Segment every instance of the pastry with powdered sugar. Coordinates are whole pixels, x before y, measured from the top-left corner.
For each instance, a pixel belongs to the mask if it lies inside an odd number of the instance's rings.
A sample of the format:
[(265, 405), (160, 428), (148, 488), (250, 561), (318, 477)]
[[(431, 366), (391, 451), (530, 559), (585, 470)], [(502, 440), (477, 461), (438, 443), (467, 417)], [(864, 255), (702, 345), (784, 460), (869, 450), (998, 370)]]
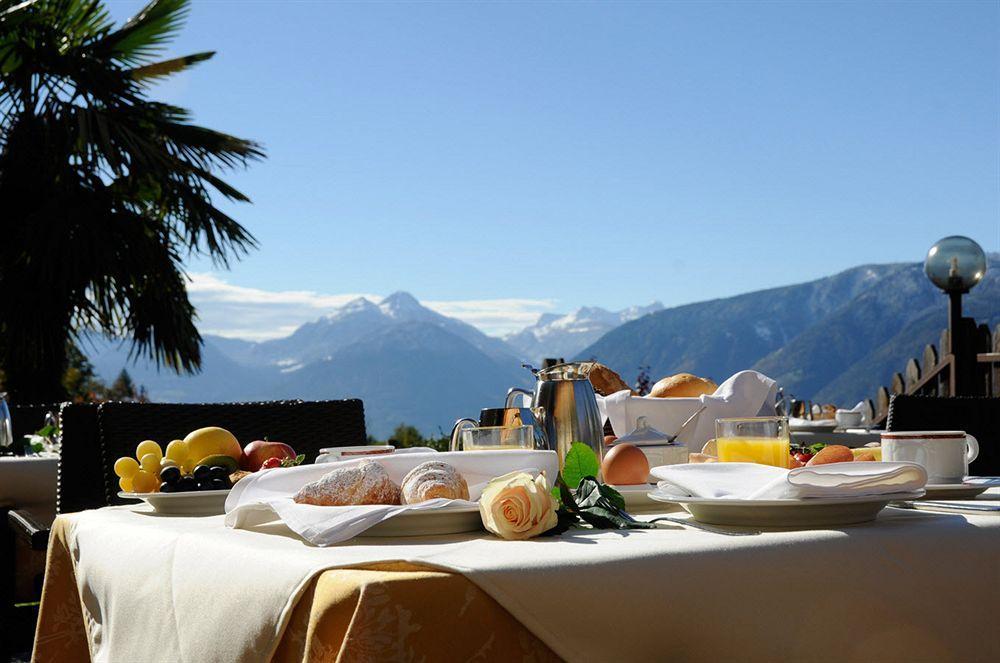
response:
[(466, 480), (452, 465), (439, 461), (429, 461), (421, 464), (412, 469), (404, 478), (402, 482), (402, 497), (404, 503), (411, 504), (425, 501), (436, 498), (457, 499), (469, 500), (469, 490)]
[(364, 460), (356, 466), (336, 468), (319, 479), (303, 486), (293, 498), (296, 503), (326, 506), (338, 506), (376, 504), (401, 504), (401, 489), (393, 482), (380, 464), (372, 460)]

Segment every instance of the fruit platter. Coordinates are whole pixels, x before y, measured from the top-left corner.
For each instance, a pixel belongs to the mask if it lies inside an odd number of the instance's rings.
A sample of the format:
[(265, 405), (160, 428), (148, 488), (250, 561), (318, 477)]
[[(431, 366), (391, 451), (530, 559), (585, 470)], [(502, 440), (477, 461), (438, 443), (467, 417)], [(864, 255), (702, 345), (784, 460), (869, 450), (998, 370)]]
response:
[(137, 445), (135, 455), (118, 458), (113, 467), (119, 482), (119, 498), (145, 501), (157, 512), (167, 514), (206, 515), (223, 513), (226, 498), (234, 484), (252, 473), (301, 464), (304, 459), (287, 444), (265, 440), (256, 440), (243, 447), (232, 433), (220, 427), (206, 427), (189, 433), (185, 438), (172, 440), (163, 448), (155, 440), (144, 440)]

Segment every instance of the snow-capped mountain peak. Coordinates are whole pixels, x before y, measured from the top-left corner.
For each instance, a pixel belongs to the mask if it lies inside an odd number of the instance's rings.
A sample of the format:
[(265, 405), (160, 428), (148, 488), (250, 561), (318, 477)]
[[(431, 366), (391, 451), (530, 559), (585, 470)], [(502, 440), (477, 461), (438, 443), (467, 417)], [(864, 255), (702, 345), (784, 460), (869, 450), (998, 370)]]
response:
[(357, 297), (338, 308), (337, 310), (323, 318), (325, 321), (334, 321), (349, 316), (361, 313), (378, 311), (379, 307), (369, 300), (363, 297)]
[(567, 314), (542, 314), (536, 323), (503, 339), (511, 346), (521, 353), (523, 358), (537, 361), (544, 357), (557, 357), (570, 358), (612, 329), (623, 323), (662, 309), (663, 305), (659, 301), (646, 306), (633, 306), (620, 311), (609, 311), (600, 307), (580, 307)]
[(433, 315), (433, 312), (422, 306), (416, 298), (409, 293), (402, 291), (398, 291), (384, 298), (378, 305), (379, 309), (385, 314), (396, 319), (400, 319), (427, 318), (429, 314)]

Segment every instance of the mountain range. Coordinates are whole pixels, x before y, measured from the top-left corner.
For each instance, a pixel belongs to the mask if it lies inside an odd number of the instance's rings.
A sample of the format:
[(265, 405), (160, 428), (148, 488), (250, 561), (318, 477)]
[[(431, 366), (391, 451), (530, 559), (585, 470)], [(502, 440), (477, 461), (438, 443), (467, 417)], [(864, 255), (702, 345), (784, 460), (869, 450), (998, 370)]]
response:
[[(613, 367), (630, 383), (644, 366), (654, 379), (683, 370), (719, 380), (749, 366), (776, 378), (789, 395), (845, 405), (870, 397), (928, 343), (935, 343), (946, 324), (946, 299), (924, 277), (920, 264), (864, 265), (814, 281), (671, 308), (655, 303), (614, 312), (587, 306), (566, 315), (544, 314), (535, 324), (503, 339), (488, 336), (473, 326), (430, 310), (408, 293), (397, 292), (376, 303), (361, 297), (283, 338), (258, 342), (207, 335), (200, 374), (180, 377), (144, 361), (130, 361), (126, 345), (95, 336), (86, 337), (83, 347), (101, 377), (110, 382), (124, 365), (155, 401), (198, 402), (293, 398), (318, 399), (357, 397), (364, 400), (369, 433), (383, 440), (403, 421), (428, 434), (445, 433), (456, 418), (476, 415), (481, 407), (500, 406), (508, 386), (530, 386), (532, 376), (519, 366), (522, 361), (538, 362), (542, 357), (595, 358)], [(990, 269), (982, 283), (965, 298), (967, 312), (993, 327), (1000, 321), (1000, 255), (990, 255)]]
[[(581, 358), (596, 358), (620, 372), (627, 380), (641, 367), (648, 367), (653, 378), (684, 371), (721, 380), (742, 368), (754, 368), (777, 380), (789, 395), (848, 406), (874, 395), (878, 386), (891, 384), (892, 374), (902, 371), (908, 358), (919, 357), (925, 344), (938, 344), (941, 332), (947, 325), (947, 299), (924, 275), (921, 263), (864, 265), (815, 281), (667, 309), (621, 325), (576, 355)], [(1000, 323), (1000, 254), (990, 254), (988, 270), (982, 282), (964, 298), (965, 312), (992, 329)]]
[(148, 361), (128, 361), (126, 346), (100, 337), (89, 337), (83, 346), (100, 377), (110, 381), (126, 364), (135, 383), (145, 385), (152, 400), (186, 402), (302, 398), (311, 400), (356, 397), (364, 400), (368, 432), (383, 439), (400, 423), (412, 424), (428, 435), (447, 430), (456, 418), (476, 415), (481, 407), (500, 405), (509, 386), (530, 386), (530, 374), (520, 366), (514, 352), (500, 339), (488, 336), (471, 325), (426, 309), (409, 293), (397, 292), (376, 303), (360, 297), (346, 304), (332, 314), (301, 326), (288, 337), (257, 342), (206, 335), (201, 372), (193, 376), (181, 376), (158, 370)]

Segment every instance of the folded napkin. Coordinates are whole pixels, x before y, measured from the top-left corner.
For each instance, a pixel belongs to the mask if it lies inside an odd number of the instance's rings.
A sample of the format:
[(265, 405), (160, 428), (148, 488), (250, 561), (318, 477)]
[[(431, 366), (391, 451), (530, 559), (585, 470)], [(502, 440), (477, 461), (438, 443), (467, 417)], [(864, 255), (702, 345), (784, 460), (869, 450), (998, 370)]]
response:
[(886, 494), (919, 490), (926, 484), (927, 474), (923, 467), (913, 463), (893, 462), (847, 462), (804, 467), (792, 470), (750, 463), (717, 463), (653, 467), (650, 473), (659, 480), (658, 490), (669, 495), (711, 498), (759, 500), (846, 497)]
[[(406, 511), (442, 508), (454, 505), (474, 506), (487, 482), (493, 478), (514, 471), (523, 471), (536, 475), (543, 470), (552, 482), (558, 472), (558, 457), (555, 451), (505, 450), (432, 453), (415, 453), (378, 455), (335, 462), (272, 470), (252, 474), (235, 485), (227, 499), (225, 524), (230, 527), (246, 529), (278, 519), (310, 543), (326, 546), (342, 542), (359, 535), (376, 524)], [(369, 459), (382, 465), (392, 480), (399, 484), (409, 470), (428, 460), (448, 462), (462, 474), (469, 486), (471, 501), (440, 499), (409, 505), (320, 506), (295, 503), (292, 497), (302, 486), (318, 479), (338, 467), (350, 467)]]
[(598, 397), (598, 406), (602, 419), (609, 419), (617, 436), (626, 435), (635, 429), (639, 417), (645, 417), (651, 427), (668, 434), (675, 434), (684, 422), (704, 405), (705, 409), (685, 430), (678, 438), (678, 442), (688, 446), (689, 451), (700, 452), (705, 442), (715, 437), (715, 422), (716, 418), (774, 415), (774, 406), (777, 387), (775, 381), (756, 371), (746, 370), (735, 374), (721, 384), (713, 394), (692, 398), (659, 398), (634, 396), (628, 391), (621, 391), (606, 397)]

